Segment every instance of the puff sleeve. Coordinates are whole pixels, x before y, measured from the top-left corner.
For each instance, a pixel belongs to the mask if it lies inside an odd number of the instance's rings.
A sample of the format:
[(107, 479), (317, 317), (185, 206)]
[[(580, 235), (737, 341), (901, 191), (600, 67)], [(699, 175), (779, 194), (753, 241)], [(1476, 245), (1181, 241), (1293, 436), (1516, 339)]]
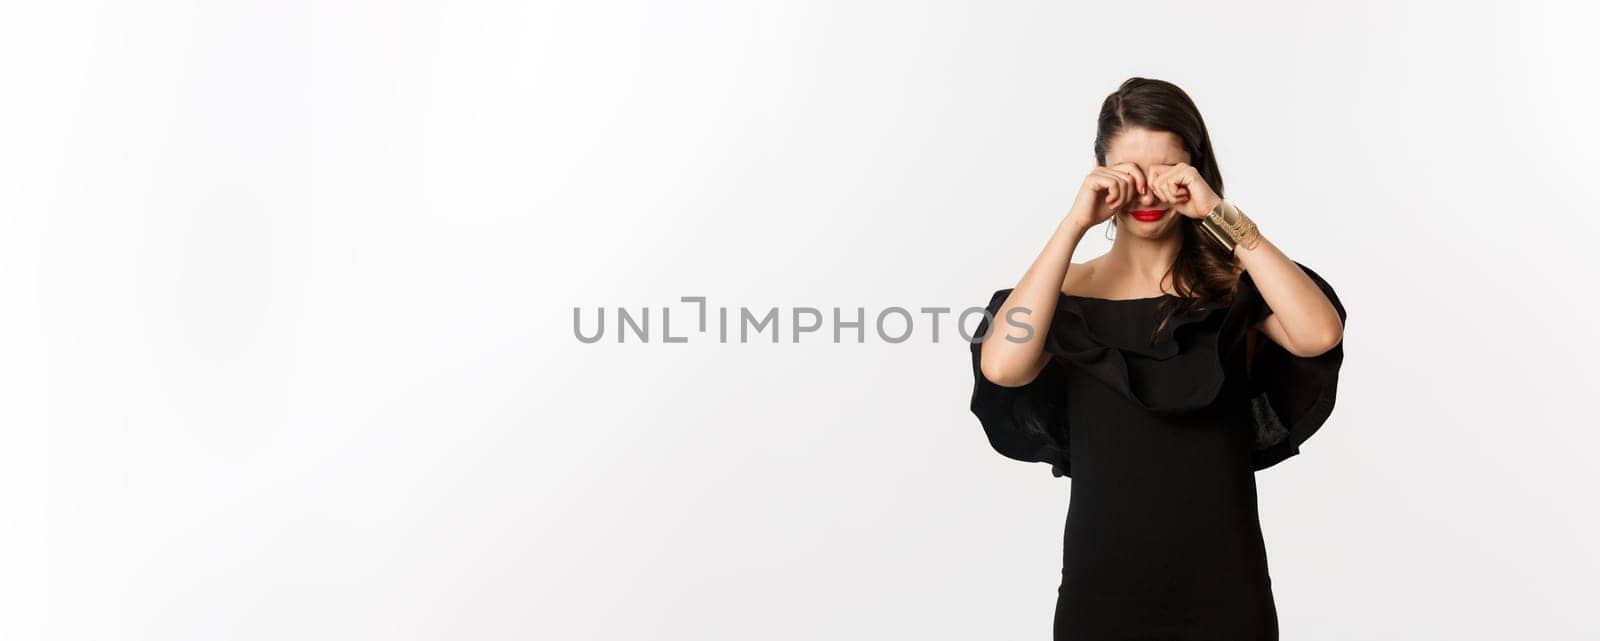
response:
[[(1299, 453), (1300, 446), (1326, 422), (1334, 408), (1339, 374), (1343, 359), (1343, 340), (1324, 353), (1313, 357), (1297, 357), (1263, 335), (1256, 338), (1253, 359), (1248, 363), (1245, 377), (1247, 409), (1256, 440), (1253, 461), (1254, 470), (1265, 469)], [(1231, 342), (1227, 349), (1243, 352), (1246, 330), (1254, 327), (1273, 312), (1246, 271), (1241, 275), (1227, 322), (1231, 326), (1224, 333)], [(1347, 319), (1346, 311), (1334, 289), (1321, 275), (1297, 261), (1299, 267), (1319, 286), (1336, 310), (1342, 323)]]
[[(1001, 289), (993, 294), (983, 321), (979, 325), (970, 348), (974, 385), (969, 408), (978, 418), (990, 444), (1000, 454), (1019, 461), (1049, 463), (1054, 477), (1070, 477), (1067, 441), (1066, 373), (1062, 362), (1053, 356), (1034, 381), (1019, 387), (1005, 387), (988, 380), (980, 370), (982, 339), (987, 336), (993, 320), (1013, 289)], [(1051, 342), (1050, 332), (1046, 332), (1046, 340)], [(1057, 351), (1047, 345), (1046, 352)], [(1034, 331), (1046, 331), (1036, 327)]]

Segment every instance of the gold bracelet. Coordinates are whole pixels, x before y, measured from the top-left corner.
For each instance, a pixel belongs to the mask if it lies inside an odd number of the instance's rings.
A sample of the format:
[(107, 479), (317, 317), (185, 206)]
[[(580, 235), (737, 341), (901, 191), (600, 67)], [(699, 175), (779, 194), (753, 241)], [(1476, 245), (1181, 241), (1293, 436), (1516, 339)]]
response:
[(1228, 200), (1221, 200), (1201, 221), (1201, 226), (1214, 240), (1231, 253), (1237, 245), (1242, 245), (1247, 249), (1254, 249), (1258, 243), (1260, 235), (1257, 227), (1250, 218)]

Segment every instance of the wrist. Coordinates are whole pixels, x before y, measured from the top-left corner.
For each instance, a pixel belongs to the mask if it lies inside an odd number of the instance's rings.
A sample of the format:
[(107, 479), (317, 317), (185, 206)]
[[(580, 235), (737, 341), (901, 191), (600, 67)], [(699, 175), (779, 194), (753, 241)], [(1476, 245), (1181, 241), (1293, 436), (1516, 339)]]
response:
[(1066, 234), (1075, 239), (1080, 238), (1092, 226), (1080, 218), (1069, 216), (1060, 221), (1058, 225), (1058, 231)]

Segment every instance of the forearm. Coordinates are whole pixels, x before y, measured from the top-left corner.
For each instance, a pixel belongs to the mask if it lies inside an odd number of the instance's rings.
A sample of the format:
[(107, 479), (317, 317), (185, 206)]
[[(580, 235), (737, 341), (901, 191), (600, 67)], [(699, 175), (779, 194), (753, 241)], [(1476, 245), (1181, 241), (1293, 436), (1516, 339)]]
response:
[(1256, 242), (1252, 248), (1241, 242), (1235, 249), (1235, 255), (1252, 279), (1273, 313), (1263, 323), (1261, 329), (1291, 352), (1300, 355), (1313, 355), (1323, 352), (1342, 338), (1342, 326), (1337, 311), (1317, 283), (1258, 229)]
[(1061, 221), (1044, 247), (997, 312), (981, 350), (981, 367), (985, 376), (997, 384), (1005, 386), (1020, 386), (1032, 381), (1038, 374), (1047, 357), (1043, 352), (1045, 335), (1053, 320), (1053, 316), (1072, 257), (1087, 227), (1071, 217)]

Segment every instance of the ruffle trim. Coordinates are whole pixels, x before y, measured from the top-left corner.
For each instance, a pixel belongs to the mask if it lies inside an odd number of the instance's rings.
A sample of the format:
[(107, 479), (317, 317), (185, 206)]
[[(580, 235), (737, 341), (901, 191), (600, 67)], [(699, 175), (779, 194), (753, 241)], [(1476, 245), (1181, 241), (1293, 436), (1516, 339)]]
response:
[(1158, 413), (1176, 413), (1196, 410), (1212, 404), (1225, 385), (1226, 373), (1219, 351), (1223, 329), (1228, 326), (1229, 307), (1214, 303), (1207, 307), (1173, 315), (1152, 345), (1118, 344), (1095, 333), (1082, 299), (1061, 293), (1045, 349), (1056, 359), (1061, 359), (1099, 379), (1143, 409)]
[[(981, 341), (970, 343), (975, 386), (970, 403), (995, 449), (1011, 459), (1051, 463), (1053, 477), (1070, 476), (1067, 429), (1066, 367), (1076, 367), (1101, 381), (1143, 409), (1157, 413), (1181, 413), (1211, 406), (1227, 385), (1229, 371), (1245, 366), (1243, 350), (1247, 331), (1272, 313), (1247, 271), (1241, 275), (1231, 304), (1218, 303), (1172, 316), (1153, 345), (1118, 344), (1095, 333), (1083, 298), (1058, 292), (1057, 305), (1043, 348), (1053, 356), (1036, 380), (1019, 387), (1002, 387), (987, 380), (980, 371)], [(1264, 469), (1299, 453), (1299, 446), (1322, 426), (1333, 409), (1344, 342), (1317, 357), (1297, 358), (1263, 335), (1258, 342), (1248, 376), (1241, 370), (1248, 406), (1243, 410), (1255, 435), (1254, 470)], [(976, 335), (986, 337), (991, 319), (1013, 289), (995, 291)], [(1347, 314), (1332, 287), (1314, 271), (1296, 262), (1324, 291), (1344, 321)]]
[[(1020, 461), (1050, 463), (1054, 477), (1070, 476), (1070, 461), (1067, 449), (1067, 373), (1064, 364), (1053, 357), (1034, 380), (1022, 386), (1005, 387), (988, 380), (981, 371), (981, 340), (975, 340), (969, 344), (974, 385), (969, 408), (978, 419), (992, 448), (1003, 456)], [(988, 313), (980, 323), (974, 337), (987, 337), (998, 311), (1013, 289), (1003, 289), (994, 293), (987, 307)], [(1047, 345), (1053, 340), (1048, 333), (1045, 338)]]
[[(1344, 355), (1343, 340), (1322, 354), (1311, 357), (1295, 356), (1263, 335), (1259, 340), (1247, 376), (1250, 417), (1256, 433), (1256, 447), (1253, 453), (1253, 470), (1260, 471), (1298, 454), (1302, 444), (1318, 431), (1331, 415), (1336, 401), (1339, 375)], [(1229, 349), (1236, 349), (1244, 338), (1244, 330), (1255, 325), (1272, 313), (1247, 271), (1242, 275), (1235, 295), (1234, 307), (1239, 325), (1225, 329), (1224, 333), (1233, 344)], [(1318, 273), (1296, 261), (1303, 272), (1315, 282), (1334, 307), (1342, 324), (1347, 326), (1347, 312), (1334, 288)]]

